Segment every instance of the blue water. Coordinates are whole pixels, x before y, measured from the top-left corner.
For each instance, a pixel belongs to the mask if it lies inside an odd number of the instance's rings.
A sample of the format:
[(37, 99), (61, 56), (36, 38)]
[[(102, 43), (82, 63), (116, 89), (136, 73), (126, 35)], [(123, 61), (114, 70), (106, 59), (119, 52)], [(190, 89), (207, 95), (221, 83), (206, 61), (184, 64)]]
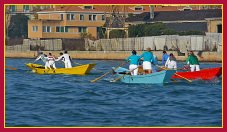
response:
[[(176, 82), (166, 85), (125, 84), (118, 82), (114, 83), (110, 81), (113, 75), (109, 74), (95, 83), (88, 82), (98, 77), (109, 71), (112, 66), (118, 66), (123, 61), (110, 61), (96, 60), (96, 70), (92, 70), (90, 74), (85, 76), (65, 75), (39, 75), (32, 73), (24, 64), (34, 61), (31, 59), (6, 59), (6, 65), (15, 67), (18, 70), (6, 69), (6, 98), (6, 122), (5, 120), (6, 127), (15, 126), (44, 126), (51, 127), (55, 126), (90, 127), (111, 127), (115, 126), (124, 127), (138, 126), (142, 127), (173, 126), (206, 126), (213, 126), (222, 127), (222, 85), (221, 78), (210, 81), (195, 81), (192, 83), (183, 82), (177, 83)], [(221, 63), (201, 63), (201, 68), (210, 67), (216, 67), (221, 66)], [(75, 62), (84, 64), (91, 62), (93, 60), (79, 60)], [(63, 66), (58, 63), (57, 67)], [(178, 65), (181, 67), (182, 63)]]

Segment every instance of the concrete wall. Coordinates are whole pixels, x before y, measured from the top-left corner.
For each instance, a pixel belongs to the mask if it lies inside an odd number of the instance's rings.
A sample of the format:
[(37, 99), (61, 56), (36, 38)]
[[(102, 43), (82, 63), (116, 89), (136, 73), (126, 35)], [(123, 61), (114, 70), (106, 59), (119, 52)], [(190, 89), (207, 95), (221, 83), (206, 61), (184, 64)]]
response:
[[(124, 59), (131, 55), (131, 52), (129, 51), (69, 51), (70, 56), (74, 59)], [(217, 52), (194, 52), (197, 56), (200, 61), (206, 61), (217, 62), (221, 62), (222, 60), (222, 54)], [(35, 51), (23, 51), (25, 52), (17, 51), (8, 51), (5, 53), (6, 57), (21, 58), (34, 58), (37, 56), (37, 52)], [(167, 53), (173, 53), (176, 57), (178, 61), (185, 61), (187, 57), (187, 55), (185, 56), (178, 56), (178, 53), (175, 51), (167, 51)], [(161, 60), (162, 56), (162, 51), (153, 51), (153, 55), (154, 53), (158, 58), (158, 60)], [(56, 57), (58, 57), (60, 52), (61, 51), (44, 51), (45, 54), (47, 54), (50, 52)], [(143, 51), (138, 51), (138, 55), (142, 54)]]
[(127, 38), (106, 39), (102, 39), (94, 41), (90, 40), (85, 40), (86, 46), (85, 44), (85, 49), (91, 51), (95, 50), (100, 51), (100, 50), (105, 51), (129, 51), (134, 49), (137, 50), (143, 50), (149, 47), (153, 50), (174, 50), (178, 49), (182, 52), (185, 53), (189, 50), (198, 51), (216, 51), (221, 52), (222, 50), (222, 34), (218, 33), (207, 33), (206, 36), (198, 35), (185, 36), (171, 35), (155, 36), (147, 37)]

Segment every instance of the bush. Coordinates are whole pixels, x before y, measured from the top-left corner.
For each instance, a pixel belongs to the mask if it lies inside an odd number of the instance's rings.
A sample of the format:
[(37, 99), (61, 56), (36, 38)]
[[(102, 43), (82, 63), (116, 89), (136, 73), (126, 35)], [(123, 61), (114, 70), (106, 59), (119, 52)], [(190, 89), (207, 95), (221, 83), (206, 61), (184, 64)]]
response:
[(201, 31), (185, 31), (177, 33), (182, 36), (185, 35), (205, 35), (205, 33)]
[(110, 34), (109, 38), (124, 38), (126, 34), (124, 30), (112, 30), (111, 32), (110, 30)]
[(129, 37), (137, 37), (152, 36), (169, 35), (204, 35), (205, 33), (201, 31), (181, 31), (179, 32), (173, 29), (171, 29), (167, 28), (165, 24), (163, 23), (158, 22), (158, 23), (145, 24), (131, 25), (130, 25), (128, 29), (129, 35)]

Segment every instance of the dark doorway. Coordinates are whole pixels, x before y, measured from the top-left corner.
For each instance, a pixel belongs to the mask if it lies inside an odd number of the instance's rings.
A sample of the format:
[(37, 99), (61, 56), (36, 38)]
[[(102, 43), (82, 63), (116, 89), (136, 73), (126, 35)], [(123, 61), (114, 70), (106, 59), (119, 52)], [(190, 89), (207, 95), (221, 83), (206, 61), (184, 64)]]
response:
[(222, 33), (222, 25), (217, 25), (217, 33)]

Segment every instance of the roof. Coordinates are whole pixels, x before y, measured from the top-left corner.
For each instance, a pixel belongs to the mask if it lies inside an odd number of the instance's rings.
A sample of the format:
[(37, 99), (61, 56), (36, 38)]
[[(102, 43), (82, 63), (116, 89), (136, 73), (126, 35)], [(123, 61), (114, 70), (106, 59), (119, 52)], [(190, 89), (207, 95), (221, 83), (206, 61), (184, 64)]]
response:
[(167, 23), (165, 24), (167, 28), (168, 27), (170, 29), (174, 29), (176, 31), (202, 31), (207, 32), (207, 23), (205, 22), (195, 22), (197, 23), (191, 22), (185, 22), (183, 23)]
[(136, 15), (133, 17), (126, 19), (127, 22), (140, 21), (152, 22), (159, 21), (198, 21), (205, 20), (207, 18), (215, 18), (222, 17), (222, 10), (220, 9), (212, 9), (210, 10), (200, 10), (182, 11), (171, 11), (155, 12), (154, 15), (154, 19), (150, 19), (150, 13), (148, 12), (137, 15)]

